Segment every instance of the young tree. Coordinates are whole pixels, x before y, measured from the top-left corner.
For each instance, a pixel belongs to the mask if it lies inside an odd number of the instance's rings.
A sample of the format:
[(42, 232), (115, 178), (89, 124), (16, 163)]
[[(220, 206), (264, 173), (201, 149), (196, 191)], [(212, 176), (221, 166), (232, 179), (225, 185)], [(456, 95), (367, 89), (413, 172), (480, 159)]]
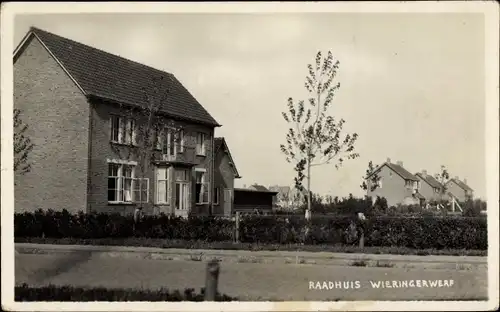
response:
[(441, 184), (440, 195), (440, 199), (442, 203), (444, 200), (444, 198), (447, 193), (447, 187), (446, 185), (447, 183), (450, 179), (450, 175), (447, 168), (443, 165), (442, 164), (440, 173), (435, 174), (435, 179)]
[(18, 109), (14, 109), (13, 116), (14, 138), (13, 147), (14, 145), (14, 172), (21, 174), (28, 173), (31, 169), (31, 165), (28, 160), (29, 153), (31, 152), (34, 146), (29, 138), (26, 134), (28, 127), (21, 119), (20, 116), (21, 111)]
[[(149, 189), (149, 181), (148, 177), (153, 163), (161, 159), (162, 154), (174, 153), (183, 150), (194, 150), (194, 146), (190, 146), (184, 142), (184, 134), (188, 133), (195, 127), (178, 123), (164, 114), (163, 109), (171, 90), (166, 86), (170, 85), (169, 77), (160, 76), (152, 79), (151, 84), (142, 88), (144, 102), (140, 107), (122, 106), (125, 117), (114, 135), (120, 138), (120, 144), (112, 144), (114, 151), (124, 159), (133, 159), (138, 163), (134, 175), (134, 181), (131, 186), (134, 198), (139, 198), (138, 203), (142, 209), (148, 195), (145, 190)], [(204, 158), (205, 164), (210, 164), (215, 158), (215, 150), (211, 155)], [(209, 198), (211, 212), (213, 200)], [(210, 190), (205, 191), (211, 194)]]
[[(373, 192), (379, 185), (380, 180), (380, 176), (374, 172), (377, 167), (378, 166), (374, 166), (372, 161), (369, 161), (368, 165), (368, 169), (366, 170), (366, 174), (363, 178), (363, 182), (360, 186), (363, 190), (367, 191), (370, 184), (370, 191)], [(365, 182), (370, 181), (369, 185)]]
[[(355, 132), (341, 137), (344, 123), (344, 119), (337, 120), (327, 113), (332, 103), (335, 93), (341, 85), (334, 82), (339, 65), (339, 61), (335, 61), (330, 50), (324, 58), (321, 51), (316, 54), (315, 65), (308, 64), (309, 74), (306, 78), (305, 87), (310, 95), (307, 104), (302, 100), (295, 103), (292, 98), (288, 98), (288, 112), (282, 113), (284, 119), (290, 126), (286, 138), (286, 144), (279, 145), (281, 150), (285, 155), (287, 162), (296, 164), (294, 168), (297, 173), (295, 180), (296, 188), (303, 191), (303, 180), (307, 178), (306, 194), (310, 192), (312, 175), (311, 168), (336, 162), (334, 166), (338, 169), (346, 159), (353, 159), (359, 156), (353, 149), (358, 136)], [(307, 220), (311, 218), (311, 197), (308, 196), (306, 215)]]

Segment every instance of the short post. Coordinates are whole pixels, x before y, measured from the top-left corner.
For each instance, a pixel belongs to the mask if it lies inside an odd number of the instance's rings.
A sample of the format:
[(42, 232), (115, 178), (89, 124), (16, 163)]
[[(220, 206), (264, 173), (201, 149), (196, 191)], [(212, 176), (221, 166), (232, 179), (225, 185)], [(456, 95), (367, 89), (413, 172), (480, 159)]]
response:
[(239, 242), (240, 226), (240, 212), (236, 212), (235, 221), (235, 234), (234, 236), (235, 242)]
[(207, 301), (215, 301), (217, 292), (218, 284), (218, 279), (220, 268), (219, 262), (216, 259), (209, 261), (207, 265), (206, 281), (205, 288), (205, 296), (204, 300)]
[(359, 248), (362, 249), (364, 248), (365, 232), (365, 224), (366, 218), (364, 214), (362, 213), (358, 213), (358, 217), (359, 221), (358, 231), (360, 232), (359, 239)]

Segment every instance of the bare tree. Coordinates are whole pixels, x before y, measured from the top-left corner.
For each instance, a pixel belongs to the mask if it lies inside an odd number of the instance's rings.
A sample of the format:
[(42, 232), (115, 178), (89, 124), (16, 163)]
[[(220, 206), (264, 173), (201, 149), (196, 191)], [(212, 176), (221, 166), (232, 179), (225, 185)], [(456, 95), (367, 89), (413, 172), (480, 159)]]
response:
[[(125, 115), (118, 127), (113, 128), (117, 131), (112, 134), (120, 144), (112, 144), (114, 151), (122, 158), (135, 160), (138, 164), (134, 174), (133, 192), (135, 196), (139, 198), (138, 202), (142, 208), (145, 202), (144, 197), (148, 195), (144, 193), (144, 189), (149, 189), (149, 176), (153, 163), (162, 160), (162, 155), (175, 153), (187, 149), (194, 151), (194, 147), (185, 143), (184, 135), (197, 128), (188, 124), (182, 124), (169, 117), (164, 111), (165, 104), (169, 97), (171, 91), (167, 86), (171, 84), (170, 77), (160, 77), (152, 79), (151, 84), (142, 88), (144, 104), (140, 106), (122, 106), (121, 110)], [(204, 158), (205, 164), (211, 164), (217, 151), (213, 151), (212, 155), (208, 155)], [(214, 202), (209, 196), (209, 206)], [(208, 195), (212, 194), (212, 190), (207, 190)]]
[[(309, 74), (306, 78), (305, 87), (310, 95), (307, 103), (309, 107), (305, 107), (306, 103), (302, 100), (295, 103), (292, 98), (288, 98), (288, 113), (282, 112), (283, 117), (290, 127), (286, 136), (286, 143), (280, 146), (281, 151), (285, 154), (287, 162), (296, 164), (294, 168), (297, 173), (295, 184), (299, 190), (303, 190), (303, 180), (307, 178), (306, 195), (310, 192), (312, 175), (311, 168), (335, 162), (335, 167), (339, 168), (346, 159), (353, 159), (359, 156), (353, 149), (358, 136), (355, 132), (341, 137), (344, 123), (344, 119), (337, 120), (328, 114), (328, 110), (333, 100), (335, 93), (341, 85), (334, 82), (339, 65), (339, 61), (335, 61), (330, 50), (324, 58), (321, 51), (316, 54), (315, 65), (308, 64)], [(307, 196), (306, 218), (311, 219), (311, 196)]]
[[(379, 186), (380, 180), (380, 176), (374, 171), (379, 167), (374, 165), (372, 161), (369, 161), (367, 171), (366, 169), (366, 174), (363, 178), (363, 182), (360, 186), (365, 192), (369, 188), (371, 192), (375, 191)], [(369, 183), (366, 182), (368, 181)]]
[(13, 144), (14, 148), (14, 172), (21, 174), (25, 174), (31, 170), (31, 165), (28, 160), (29, 153), (31, 152), (34, 146), (29, 138), (26, 134), (28, 127), (21, 119), (20, 116), (21, 111), (18, 109), (14, 109), (13, 116), (14, 136), (14, 140)]

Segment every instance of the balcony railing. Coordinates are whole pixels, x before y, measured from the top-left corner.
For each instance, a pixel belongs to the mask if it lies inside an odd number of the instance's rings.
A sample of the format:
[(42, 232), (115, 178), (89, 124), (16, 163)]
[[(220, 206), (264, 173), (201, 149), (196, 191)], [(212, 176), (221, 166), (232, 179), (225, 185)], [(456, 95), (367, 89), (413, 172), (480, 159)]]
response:
[(172, 163), (179, 163), (194, 164), (196, 159), (195, 148), (190, 146), (174, 145), (176, 146), (168, 146), (162, 149), (161, 158), (160, 156), (160, 161)]

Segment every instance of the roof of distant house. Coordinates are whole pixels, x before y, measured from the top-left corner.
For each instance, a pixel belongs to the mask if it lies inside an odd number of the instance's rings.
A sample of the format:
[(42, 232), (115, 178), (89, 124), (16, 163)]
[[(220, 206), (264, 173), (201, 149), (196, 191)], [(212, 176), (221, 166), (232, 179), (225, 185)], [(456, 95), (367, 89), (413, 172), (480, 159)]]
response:
[(468, 191), (472, 192), (474, 190), (462, 181), (459, 179), (453, 178), (448, 181), (447, 184), (451, 182), (455, 182), (459, 187), (466, 191)]
[(268, 189), (262, 190), (263, 189), (256, 190), (258, 189), (242, 188), (234, 188), (235, 191), (244, 192), (262, 193), (273, 194), (275, 195), (279, 193), (275, 191), (266, 190)]
[(235, 173), (235, 178), (241, 178), (235, 165), (234, 161), (227, 145), (226, 140), (222, 137), (218, 137), (214, 138), (214, 145), (215, 153), (221, 149), (225, 151), (230, 159), (231, 165)]
[[(181, 83), (173, 74), (150, 67), (69, 39), (51, 33), (37, 28), (32, 27), (14, 53), (14, 61), (33, 35), (39, 39), (43, 45), (82, 90), (87, 97), (134, 106), (144, 107), (155, 97), (161, 104), (160, 112), (172, 118), (182, 119), (215, 127), (220, 126), (217, 122)], [(166, 100), (161, 100), (156, 97), (166, 96)]]
[(253, 184), (252, 186), (251, 184), (251, 188), (252, 188), (258, 191), (270, 191), (267, 188), (261, 185), (257, 184)]
[(393, 163), (387, 161), (374, 170), (367, 178), (371, 177), (373, 175), (378, 172), (382, 169), (382, 167), (386, 166), (396, 173), (404, 179), (407, 180), (418, 181), (419, 179), (414, 175), (410, 173), (410, 172), (400, 165)]
[(270, 186), (268, 189), (272, 191), (275, 191), (281, 194), (286, 194), (291, 192), (291, 187), (289, 186), (283, 186), (273, 185), (275, 186)]
[(425, 175), (421, 173), (416, 173), (415, 176), (419, 177), (430, 185), (431, 187), (436, 188), (441, 188), (443, 187), (441, 183), (435, 179), (432, 175)]

